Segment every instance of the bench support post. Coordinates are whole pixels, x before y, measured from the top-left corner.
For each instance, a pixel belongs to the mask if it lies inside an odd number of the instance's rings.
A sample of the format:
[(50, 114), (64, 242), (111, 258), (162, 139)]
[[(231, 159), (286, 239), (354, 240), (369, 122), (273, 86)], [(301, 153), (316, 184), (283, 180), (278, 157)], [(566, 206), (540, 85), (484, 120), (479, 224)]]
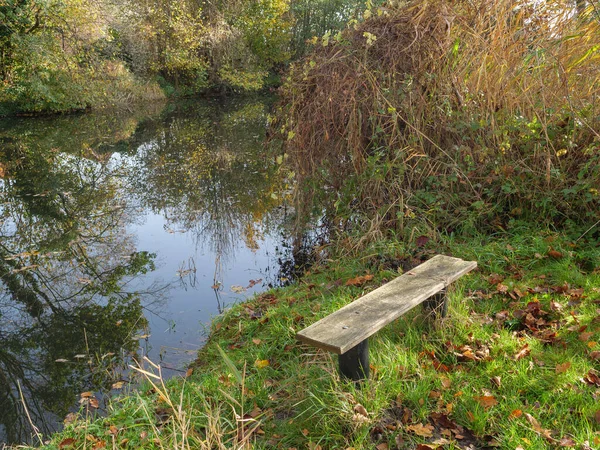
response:
[(369, 352), (368, 339), (366, 339), (347, 351), (346, 353), (338, 355), (340, 372), (342, 376), (350, 379), (354, 381), (360, 381), (369, 378)]
[(445, 318), (447, 315), (448, 301), (445, 289), (440, 292), (434, 295), (424, 302), (424, 307), (435, 313), (438, 317)]

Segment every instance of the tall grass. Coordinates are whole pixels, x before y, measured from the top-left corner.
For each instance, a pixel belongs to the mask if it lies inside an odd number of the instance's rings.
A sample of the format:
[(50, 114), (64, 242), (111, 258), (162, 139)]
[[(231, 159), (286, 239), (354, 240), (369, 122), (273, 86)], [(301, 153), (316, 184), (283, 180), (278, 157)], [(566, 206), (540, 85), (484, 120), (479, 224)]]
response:
[(532, 215), (556, 224), (568, 221), (592, 223), (598, 219), (600, 120), (598, 97), (600, 93), (600, 24), (593, 4), (578, 11), (570, 1), (552, 0), (547, 2), (513, 1), (428, 1), (424, 0), (392, 5), (368, 12), (371, 18), (331, 39), (318, 42), (313, 53), (294, 67), (283, 88), (279, 124), (294, 171), (300, 182), (296, 197), (302, 215), (319, 202), (326, 205), (337, 224), (350, 223), (375, 235), (383, 230), (403, 230), (408, 219), (417, 213), (428, 218), (433, 226), (501, 224), (512, 217)]

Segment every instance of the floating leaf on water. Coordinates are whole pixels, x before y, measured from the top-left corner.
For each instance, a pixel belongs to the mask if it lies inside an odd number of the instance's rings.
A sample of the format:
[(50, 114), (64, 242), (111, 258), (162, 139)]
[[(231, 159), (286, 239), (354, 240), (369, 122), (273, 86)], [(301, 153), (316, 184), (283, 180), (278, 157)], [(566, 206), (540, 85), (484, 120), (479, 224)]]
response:
[(149, 337), (152, 335), (148, 334), (142, 334), (144, 335), (136, 336), (132, 337), (132, 340), (137, 340), (150, 338)]
[(246, 291), (246, 288), (243, 287), (238, 285), (234, 285), (230, 288), (232, 292), (237, 293), (242, 293)]

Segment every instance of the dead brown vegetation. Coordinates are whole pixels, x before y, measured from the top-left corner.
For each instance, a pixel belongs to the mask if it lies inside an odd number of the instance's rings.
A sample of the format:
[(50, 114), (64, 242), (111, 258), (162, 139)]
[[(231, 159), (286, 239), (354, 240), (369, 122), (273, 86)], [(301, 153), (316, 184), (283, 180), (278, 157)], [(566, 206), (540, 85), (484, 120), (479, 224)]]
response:
[(326, 196), (340, 214), (340, 201), (349, 207), (344, 213), (367, 216), (370, 230), (401, 229), (405, 218), (416, 208), (436, 208), (435, 216), (447, 221), (464, 220), (464, 213), (473, 213), (480, 218), (517, 216), (532, 212), (545, 214), (552, 220), (597, 220), (599, 151), (600, 37), (599, 21), (593, 5), (578, 13), (571, 2), (556, 0), (537, 5), (527, 1), (420, 0), (373, 10), (371, 18), (328, 40), (318, 41), (312, 54), (294, 67), (282, 90), (281, 129), (298, 181), (297, 206), (313, 205), (317, 196)]

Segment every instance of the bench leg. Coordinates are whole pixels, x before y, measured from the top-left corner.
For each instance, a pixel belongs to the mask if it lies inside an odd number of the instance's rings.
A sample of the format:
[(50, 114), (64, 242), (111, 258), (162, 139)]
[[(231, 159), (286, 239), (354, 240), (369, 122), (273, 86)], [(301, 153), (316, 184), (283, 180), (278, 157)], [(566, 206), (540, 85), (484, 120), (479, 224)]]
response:
[(366, 339), (343, 354), (338, 355), (339, 359), (339, 367), (341, 375), (354, 381), (360, 381), (369, 378), (369, 352), (368, 339)]
[(438, 316), (444, 319), (447, 315), (448, 302), (447, 297), (445, 290), (444, 290), (434, 295), (424, 302), (424, 307), (432, 311)]

